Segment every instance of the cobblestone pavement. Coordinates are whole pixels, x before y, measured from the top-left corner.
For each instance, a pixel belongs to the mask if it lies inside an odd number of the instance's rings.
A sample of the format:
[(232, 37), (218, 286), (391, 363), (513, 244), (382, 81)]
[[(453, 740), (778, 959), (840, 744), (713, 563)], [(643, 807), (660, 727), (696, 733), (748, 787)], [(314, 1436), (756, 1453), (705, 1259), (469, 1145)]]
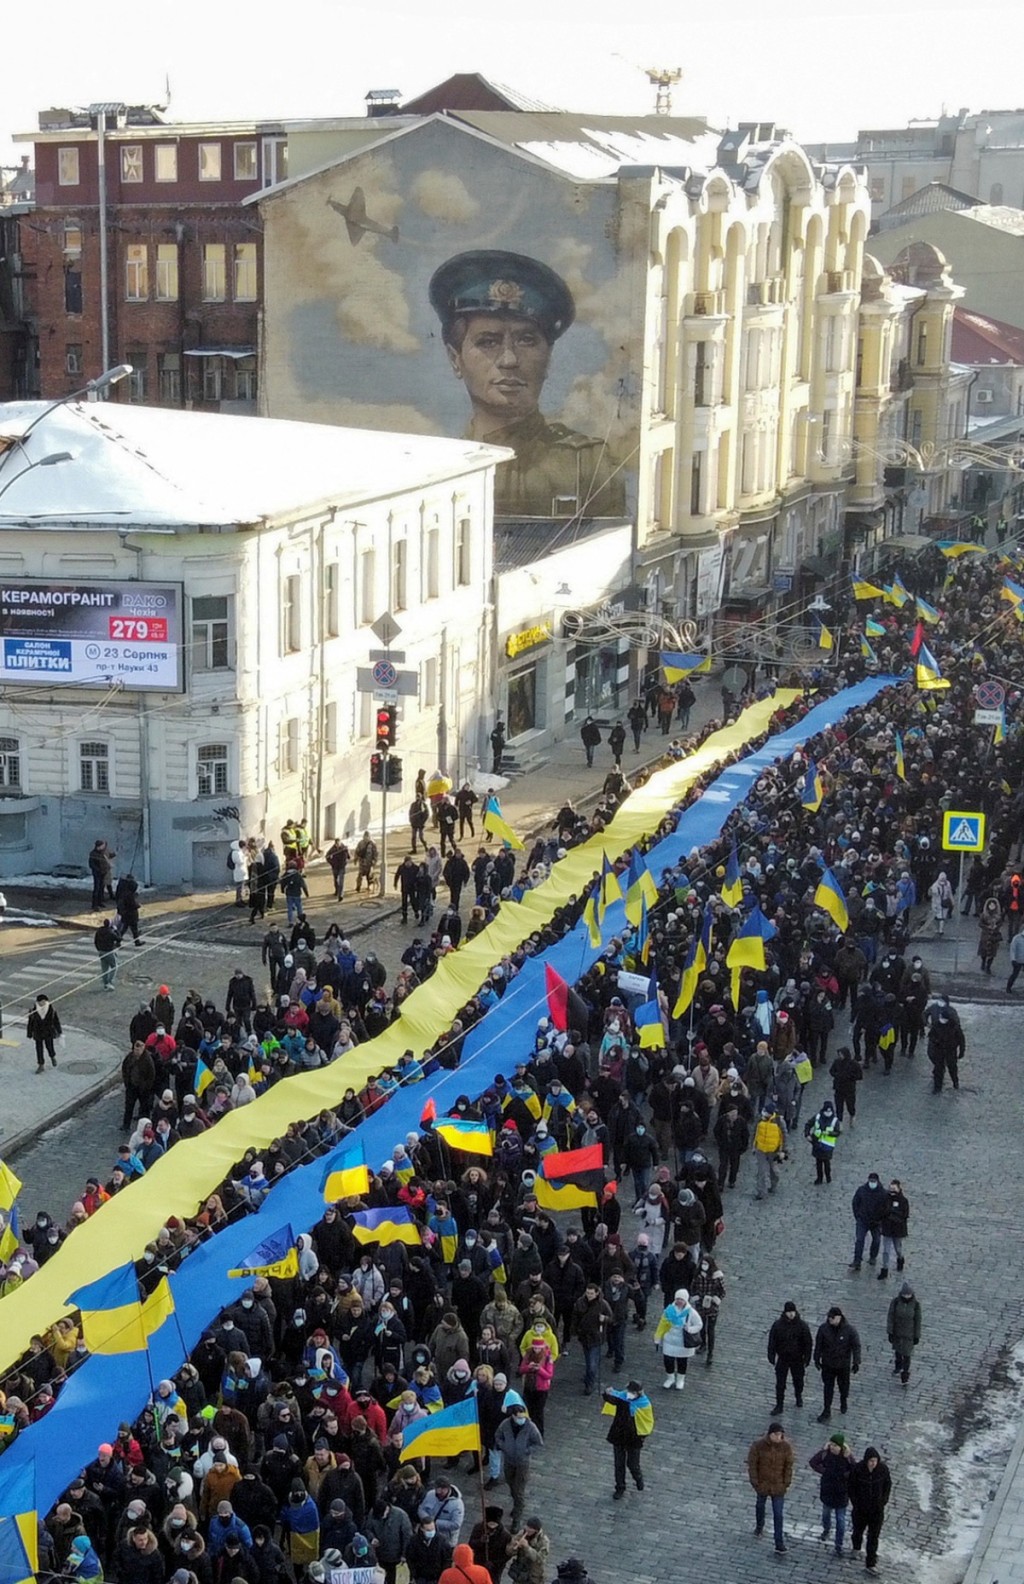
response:
[[(963, 1463), (971, 1461), (970, 1444), (1007, 1394), (1021, 1391), (1020, 1367), (1012, 1352), (1024, 1334), (1024, 1269), (1019, 1258), (1021, 1191), (1017, 1009), (970, 1005), (961, 1008), (969, 1042), (961, 1090), (933, 1096), (926, 1059), (898, 1060), (889, 1080), (876, 1068), (863, 1083), (857, 1125), (839, 1139), (832, 1186), (815, 1188), (807, 1144), (797, 1139), (777, 1195), (760, 1204), (752, 1200), (752, 1162), (745, 1160), (736, 1192), (726, 1194), (726, 1230), (718, 1251), (728, 1285), (713, 1369), (696, 1358), (684, 1393), (662, 1393), (660, 1360), (647, 1333), (630, 1332), (622, 1381), (635, 1372), (650, 1388), (658, 1425), (644, 1452), (647, 1491), (611, 1503), (611, 1454), (598, 1398), (581, 1396), (582, 1363), (576, 1345), (559, 1364), (547, 1422), (547, 1450), (534, 1473), (527, 1505), (542, 1514), (556, 1561), (574, 1552), (585, 1558), (598, 1582), (629, 1578), (635, 1584), (676, 1584), (680, 1572), (743, 1584), (771, 1573), (794, 1582), (840, 1576), (857, 1563), (837, 1560), (818, 1540), (817, 1481), (805, 1465), (826, 1434), (814, 1421), (821, 1405), (818, 1377), (810, 1372), (803, 1410), (787, 1404), (784, 1421), (797, 1450), (797, 1474), (787, 1504), (788, 1554), (779, 1557), (753, 1535), (753, 1499), (743, 1466), (747, 1444), (767, 1427), (774, 1378), (765, 1356), (766, 1330), (790, 1296), (814, 1330), (832, 1303), (840, 1303), (861, 1334), (864, 1356), (846, 1418), (833, 1414), (859, 1454), (870, 1440), (893, 1468), (894, 1492), (881, 1545), (881, 1574), (948, 1581), (963, 1575), (948, 1553), (972, 1496), (963, 1487)], [(849, 1198), (871, 1168), (902, 1179), (912, 1207), (907, 1270), (923, 1306), (924, 1334), (907, 1391), (892, 1375), (884, 1315), (897, 1284), (877, 1281), (871, 1267), (849, 1275), (853, 1231)], [(87, 1108), (17, 1157), (27, 1208), (64, 1205), (87, 1173), (105, 1160), (119, 1138), (117, 1102), (111, 1096)], [(999, 1479), (999, 1466), (981, 1469), (983, 1500)], [(806, 1101), (818, 1105), (828, 1092), (818, 1076)], [(478, 1494), (474, 1479), (461, 1477), (470, 1511)]]

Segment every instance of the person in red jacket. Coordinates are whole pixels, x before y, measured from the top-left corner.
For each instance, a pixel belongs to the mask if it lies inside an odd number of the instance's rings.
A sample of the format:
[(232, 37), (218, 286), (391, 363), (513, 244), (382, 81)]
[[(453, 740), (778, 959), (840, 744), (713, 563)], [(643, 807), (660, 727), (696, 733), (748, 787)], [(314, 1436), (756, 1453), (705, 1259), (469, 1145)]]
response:
[(491, 1574), (485, 1567), (474, 1562), (472, 1548), (467, 1544), (462, 1543), (455, 1547), (452, 1566), (444, 1570), (440, 1575), (439, 1584), (468, 1584), (491, 1584)]

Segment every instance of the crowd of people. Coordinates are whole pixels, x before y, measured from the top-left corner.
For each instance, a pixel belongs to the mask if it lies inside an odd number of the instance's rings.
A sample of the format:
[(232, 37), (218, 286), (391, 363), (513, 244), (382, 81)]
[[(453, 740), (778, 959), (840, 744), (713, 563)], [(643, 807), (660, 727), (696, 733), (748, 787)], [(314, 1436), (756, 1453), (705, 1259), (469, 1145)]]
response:
[[(266, 1584), (287, 1576), (331, 1582), (333, 1570), (370, 1563), (392, 1584), (402, 1564), (413, 1584), (545, 1584), (552, 1548), (542, 1517), (547, 1416), (568, 1395), (566, 1356), (579, 1350), (582, 1393), (600, 1392), (610, 1413), (615, 1498), (644, 1485), (640, 1452), (653, 1419), (631, 1335), (649, 1331), (661, 1350), (664, 1390), (684, 1391), (692, 1358), (711, 1366), (728, 1311), (727, 1281), (715, 1252), (724, 1233), (724, 1194), (750, 1186), (749, 1216), (764, 1216), (795, 1148), (805, 1088), (824, 1067), (833, 1091), (804, 1126), (822, 1192), (866, 1084), (878, 1088), (924, 1044), (937, 1094), (967, 1052), (961, 1021), (910, 940), (943, 872), (938, 833), (945, 808), (984, 809), (990, 821), (986, 851), (973, 862), (961, 906), (977, 911), (983, 965), (1019, 936), (1022, 747), (1019, 691), (1008, 699), (1005, 740), (986, 747), (972, 723), (971, 691), (980, 676), (1019, 674), (1019, 623), (1000, 593), (999, 563), (967, 558), (939, 569), (943, 621), (927, 637), (949, 689), (890, 688), (764, 772), (711, 847), (660, 873), (646, 946), (632, 926), (611, 939), (572, 992), (567, 1027), (543, 1015), (514, 1063), (482, 1088), (470, 1068), (454, 1116), (488, 1123), (494, 1152), (487, 1160), (453, 1151), (427, 1122), (374, 1167), (365, 1197), (332, 1205), (298, 1242), (298, 1276), (258, 1279), (211, 1326), (175, 1379), (161, 1382), (141, 1415), (101, 1446), (46, 1519), (45, 1541), (53, 1570), (118, 1584)], [(402, 1001), (458, 943), (463, 889), (485, 923), (506, 898), (541, 882), (561, 853), (603, 827), (617, 800), (612, 791), (589, 819), (566, 803), (519, 870), (485, 846), (430, 937), (414, 936), (393, 977), (372, 952), (358, 955), (333, 924), (321, 939), (302, 911), (263, 938), (264, 985), (237, 968), (222, 1002), (192, 991), (178, 1009), (166, 985), (133, 1018), (123, 1072), (125, 1140), (115, 1165), (89, 1180), (65, 1223), (42, 1210), (3, 1269), (3, 1292), (29, 1277), (88, 1216), (176, 1145), (289, 1075), (339, 1060), (401, 1017)], [(279, 1176), (333, 1146), (400, 1088), (460, 1065), (467, 1032), (502, 998), (526, 960), (578, 924), (587, 897), (576, 897), (491, 973), (431, 1051), (413, 1051), (258, 1153), (251, 1149), (187, 1222), (171, 1218), (138, 1264), (143, 1293), (223, 1225), (261, 1206)], [(824, 1422), (845, 1411), (862, 1355), (857, 1327), (835, 1303), (813, 1334), (788, 1300), (768, 1333), (778, 1416), (789, 1379), (800, 1406), (807, 1367), (821, 1371)], [(838, 1433), (810, 1461), (820, 1480), (823, 1537), (842, 1551), (850, 1506), (853, 1544), (874, 1569), (891, 1475), (871, 1445), (858, 1460)], [(48, 1412), (87, 1349), (73, 1316), (38, 1338), (3, 1385), (15, 1435)], [(905, 1271), (910, 1202), (900, 1177), (871, 1174), (853, 1195), (853, 1273), (881, 1257), (878, 1278)], [(407, 1427), (467, 1397), (475, 1398), (483, 1446), (478, 1460), (399, 1461)], [(537, 1202), (538, 1172), (548, 1154), (601, 1145), (606, 1182), (571, 1224)], [(785, 1549), (782, 1500), (794, 1476), (793, 1446), (775, 1421), (747, 1457), (760, 1535), (771, 1498), (776, 1548)], [(921, 1300), (905, 1280), (887, 1310), (894, 1374), (906, 1389), (922, 1328)], [(353, 1235), (354, 1210), (403, 1206), (421, 1230), (421, 1247), (363, 1245)], [(877, 665), (903, 672), (916, 617), (893, 604), (878, 611)], [(656, 965), (662, 1040), (640, 1040), (632, 979)], [(728, 948), (757, 908), (765, 921), (765, 966), (730, 970)], [(854, 610), (836, 637), (853, 658), (821, 685), (843, 686), (865, 674)], [(847, 928), (812, 901), (826, 866), (846, 897)], [(693, 994), (680, 995), (695, 941), (707, 943)], [(721, 897), (733, 848), (738, 856), (742, 898)], [(770, 733), (807, 712), (805, 696), (772, 718)], [(812, 759), (824, 794), (812, 808), (803, 792)], [(604, 1383), (629, 1368), (625, 1392)], [(573, 1558), (559, 1577), (586, 1576)], [(677, 809), (650, 839), (671, 833)], [(487, 1492), (474, 1522), (476, 1482)], [(847, 1014), (850, 1033), (830, 1049)]]

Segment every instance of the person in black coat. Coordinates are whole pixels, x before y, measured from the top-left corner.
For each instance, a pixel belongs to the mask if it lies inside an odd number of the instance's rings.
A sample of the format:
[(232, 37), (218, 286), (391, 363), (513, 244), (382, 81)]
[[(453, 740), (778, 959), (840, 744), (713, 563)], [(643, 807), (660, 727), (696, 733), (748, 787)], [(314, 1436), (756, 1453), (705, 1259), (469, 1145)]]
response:
[(857, 1084), (862, 1080), (864, 1075), (860, 1064), (848, 1046), (842, 1046), (839, 1050), (836, 1058), (829, 1069), (833, 1084), (833, 1094), (837, 1121), (843, 1123), (844, 1111), (849, 1113), (851, 1127), (856, 1114)]
[(409, 1570), (410, 1584), (436, 1584), (442, 1573), (452, 1565), (452, 1547), (437, 1533), (434, 1519), (420, 1519), (407, 1546), (405, 1558)]
[(35, 999), (35, 1004), (27, 1019), (26, 1028), (26, 1036), (34, 1041), (38, 1073), (45, 1069), (44, 1051), (49, 1055), (52, 1067), (57, 1065), (55, 1042), (63, 1032), (59, 1015), (56, 1009), (45, 994), (40, 993)]
[(847, 1412), (851, 1375), (859, 1371), (861, 1359), (861, 1347), (859, 1335), (855, 1327), (850, 1324), (839, 1306), (833, 1306), (818, 1330), (814, 1343), (813, 1362), (822, 1374), (823, 1396), (823, 1411), (817, 1421), (823, 1423), (829, 1421), (836, 1384), (839, 1388), (841, 1413)]
[[(613, 1449), (614, 1469), (614, 1499), (619, 1500), (625, 1495), (627, 1468), (638, 1491), (644, 1491), (644, 1481), (641, 1466), (641, 1455), (645, 1438), (638, 1428), (635, 1412), (636, 1405), (644, 1396), (641, 1384), (632, 1379), (627, 1382), (626, 1392), (607, 1388), (603, 1394), (604, 1402), (613, 1409), (613, 1419), (606, 1438)], [(649, 1408), (649, 1402), (644, 1398), (644, 1405)]]
[(795, 1302), (787, 1300), (781, 1315), (776, 1319), (769, 1332), (767, 1352), (768, 1361), (775, 1367), (776, 1397), (771, 1413), (776, 1416), (783, 1411), (787, 1374), (792, 1377), (796, 1406), (802, 1406), (805, 1371), (812, 1358), (813, 1345), (810, 1328), (800, 1315)]
[(122, 937), (127, 931), (132, 934), (135, 946), (140, 946), (139, 920), (140, 916), (138, 894), (138, 883), (133, 875), (129, 873), (119, 880), (113, 896), (121, 921), (121, 929)]
[(867, 1446), (862, 1458), (850, 1471), (849, 1482), (852, 1528), (851, 1542), (854, 1553), (858, 1553), (866, 1536), (865, 1568), (874, 1572), (877, 1565), (878, 1541), (892, 1486), (890, 1471), (875, 1447)]
[(959, 1089), (958, 1065), (965, 1053), (965, 1038), (959, 1019), (946, 1002), (940, 1004), (935, 1014), (931, 1019), (928, 1037), (928, 1058), (932, 1067), (933, 1083), (933, 1093), (939, 1093), (943, 1087), (944, 1077), (948, 1072), (954, 1091)]

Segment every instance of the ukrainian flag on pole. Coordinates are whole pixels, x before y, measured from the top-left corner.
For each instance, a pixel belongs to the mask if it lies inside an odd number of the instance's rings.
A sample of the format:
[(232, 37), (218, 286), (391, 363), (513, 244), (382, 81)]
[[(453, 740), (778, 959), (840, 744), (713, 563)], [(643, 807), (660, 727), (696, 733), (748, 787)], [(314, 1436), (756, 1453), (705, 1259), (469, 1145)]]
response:
[(410, 1424), (403, 1431), (399, 1462), (422, 1457), (455, 1457), (464, 1452), (481, 1452), (481, 1438), (476, 1397), (470, 1397)]
[(499, 801), (494, 794), (490, 793), (485, 800), (483, 812), (483, 829), (490, 835), (502, 841), (507, 847), (517, 850), (523, 850), (524, 844), (515, 833), (502, 815)]
[(128, 1262), (93, 1282), (73, 1292), (65, 1302), (81, 1311), (84, 1338), (91, 1353), (105, 1355), (143, 1351), (148, 1346), (134, 1265)]
[(827, 912), (841, 931), (845, 932), (849, 925), (849, 917), (845, 897), (841, 887), (830, 869), (826, 869), (814, 894), (814, 904)]

